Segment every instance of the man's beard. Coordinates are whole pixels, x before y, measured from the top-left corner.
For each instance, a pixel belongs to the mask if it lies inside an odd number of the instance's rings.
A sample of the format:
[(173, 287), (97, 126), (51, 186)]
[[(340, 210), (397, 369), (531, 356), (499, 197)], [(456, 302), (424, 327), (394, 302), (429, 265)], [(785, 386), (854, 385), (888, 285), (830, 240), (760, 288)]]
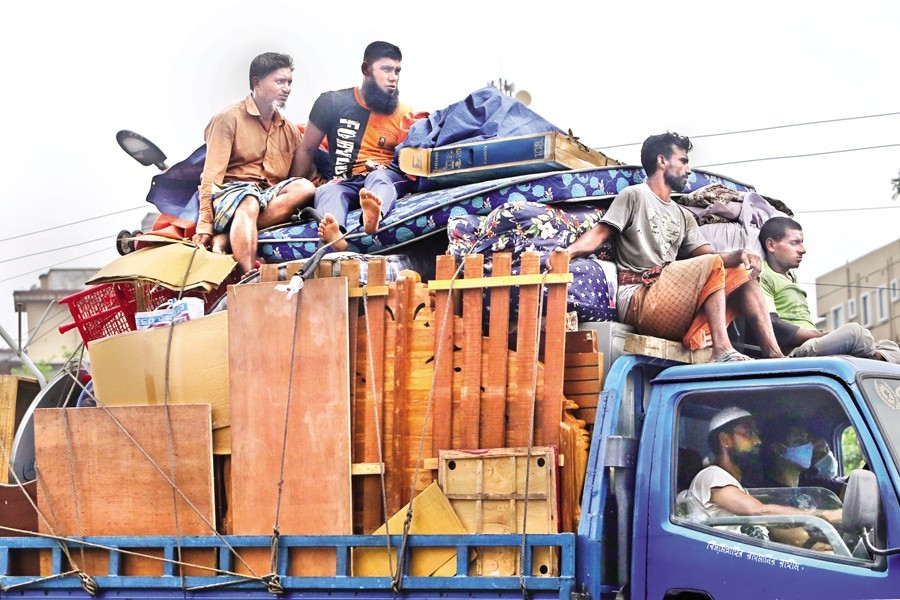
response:
[(688, 180), (688, 176), (677, 177), (666, 172), (664, 174), (664, 182), (675, 192), (681, 192), (685, 189)]
[(758, 465), (760, 460), (760, 453), (759, 448), (755, 448), (749, 451), (741, 451), (733, 450), (731, 453), (732, 460), (743, 470), (747, 470), (752, 469)]
[(361, 89), (364, 101), (371, 110), (376, 113), (386, 115), (390, 115), (394, 113), (399, 103), (399, 87), (392, 92), (383, 91), (374, 80), (367, 78), (364, 82)]

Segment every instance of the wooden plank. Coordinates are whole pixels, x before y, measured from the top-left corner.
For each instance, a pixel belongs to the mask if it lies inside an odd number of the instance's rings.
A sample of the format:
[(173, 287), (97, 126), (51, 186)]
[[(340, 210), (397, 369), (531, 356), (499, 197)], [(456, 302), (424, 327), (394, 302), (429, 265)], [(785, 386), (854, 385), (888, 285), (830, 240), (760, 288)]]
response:
[[(210, 524), (215, 524), (210, 417), (209, 405), (169, 405), (167, 417), (165, 406), (135, 406), (107, 408), (41, 409), (34, 412), (36, 466), (39, 476), (38, 507), (43, 515), (53, 515), (51, 525), (56, 535), (116, 536), (211, 535)], [(124, 574), (135, 575), (163, 574), (162, 562), (132, 557), (124, 567)], [(108, 556), (95, 551), (85, 554), (83, 568), (91, 575), (108, 575)], [(214, 552), (185, 553), (184, 558), (214, 566)], [(199, 514), (180, 496), (173, 499), (173, 490), (159, 469), (169, 477), (198, 510)], [(114, 421), (121, 424), (159, 468), (154, 467)], [(52, 533), (45, 522), (39, 522), (41, 533)], [(81, 564), (81, 552), (73, 551), (74, 559)], [(48, 560), (41, 571), (49, 573)]]
[[(453, 423), (459, 433), (452, 436), (459, 439), (459, 448), (479, 449), (481, 408), (482, 324), (483, 319), (482, 308), (483, 303), (482, 288), (463, 290), (463, 322), (461, 386), (458, 411), (454, 410)], [(481, 279), (484, 274), (483, 254), (465, 256), (464, 265), (464, 274), (466, 279), (476, 278)]]
[(565, 355), (566, 359), (566, 367), (570, 368), (588, 366), (594, 367), (598, 366), (602, 366), (602, 353), (596, 352), (589, 352), (585, 353), (568, 353)]
[[(482, 403), (480, 441), (480, 448), (503, 448), (505, 441), (509, 316), (510, 287), (496, 287), (491, 290), (489, 329), (485, 373), (485, 389)], [(511, 253), (498, 253), (492, 260), (493, 276), (505, 277), (511, 273)]]
[[(439, 483), (463, 525), (469, 533), (503, 534), (518, 533), (554, 533), (558, 531), (556, 470), (557, 464), (554, 448), (534, 446), (529, 454), (528, 448), (508, 448), (474, 452), (458, 451), (443, 451), (440, 456)], [(519, 573), (519, 548), (497, 548), (483, 547), (477, 549), (477, 556), (470, 574), (488, 576), (511, 576)], [(551, 575), (557, 571), (555, 553), (547, 549), (536, 549), (534, 554), (533, 575)], [(528, 506), (527, 524), (524, 513), (526, 501)], [(525, 484), (528, 469), (528, 490)]]
[(580, 408), (596, 408), (598, 404), (599, 396), (598, 394), (571, 394), (573, 395), (566, 394), (566, 399), (576, 404)]
[(682, 343), (664, 339), (631, 333), (626, 333), (624, 337), (623, 352), (630, 354), (634, 354), (675, 361), (690, 364), (705, 363), (712, 362), (712, 349), (708, 348), (692, 351), (687, 349)]
[(566, 367), (565, 372), (565, 382), (582, 381), (588, 381), (600, 379), (601, 374), (600, 367), (602, 359), (595, 364), (588, 366)]
[(560, 489), (560, 530), (566, 532), (576, 532), (580, 518), (581, 498), (587, 466), (590, 441), (590, 436), (585, 428), (586, 423), (566, 413), (561, 424), (560, 447), (566, 458), (565, 462), (560, 471), (561, 484)]
[[(288, 302), (285, 294), (274, 290), (274, 284), (249, 284), (229, 287), (229, 351), (233, 439), (232, 474), (234, 534), (240, 535), (270, 535), (275, 524), (279, 473), (284, 460), (284, 477), (278, 525), (281, 534), (348, 534), (352, 531), (347, 280), (330, 277), (306, 281), (301, 293)], [(319, 551), (292, 558), (288, 573), (334, 575), (334, 552)], [(269, 572), (269, 550), (243, 553), (256, 572)]]
[(567, 354), (590, 353), (596, 353), (598, 350), (597, 333), (593, 330), (578, 330), (580, 331), (567, 332), (566, 349)]
[[(452, 287), (459, 290), (472, 289), (482, 289), (486, 288), (530, 285), (535, 285), (555, 283), (571, 283), (573, 276), (569, 273), (562, 273), (542, 274), (538, 273), (509, 276), (484, 278), (462, 279), (452, 283)], [(448, 290), (451, 285), (449, 281), (443, 280), (429, 281), (429, 290)]]
[(278, 280), (279, 264), (269, 264), (267, 263), (260, 266), (259, 270), (260, 276), (260, 282), (273, 282)]
[[(538, 360), (538, 352), (536, 346), (537, 327), (539, 318), (538, 309), (540, 289), (538, 285), (520, 286), (516, 345), (517, 369), (510, 369), (511, 380), (515, 385), (515, 395), (511, 394), (507, 402), (507, 416), (506, 447), (529, 446), (529, 437), (533, 423), (531, 419), (532, 403), (536, 402), (534, 384)], [(521, 273), (526, 274), (535, 274), (540, 272), (539, 254), (531, 252), (524, 252), (521, 258)]]
[(599, 380), (587, 381), (582, 381), (566, 382), (565, 384), (564, 391), (567, 397), (570, 395), (576, 395), (593, 394), (596, 400), (597, 395), (602, 391), (602, 385)]
[[(434, 330), (435, 346), (435, 368), (437, 372), (435, 377), (434, 406), (433, 410), (434, 426), (433, 447), (432, 456), (437, 456), (440, 450), (451, 448), (452, 428), (453, 343), (454, 315), (449, 289), (435, 292)], [(436, 269), (436, 280), (451, 280), (456, 270), (455, 258), (449, 255), (437, 256)]]
[[(357, 381), (352, 367), (356, 366), (357, 350), (357, 341), (360, 299), (348, 295), (348, 321), (349, 361), (351, 368), (348, 372), (352, 415), (356, 402), (356, 385)], [(359, 273), (360, 265), (358, 261), (350, 260), (341, 262), (341, 276), (346, 277), (348, 285), (348, 291), (359, 288)]]
[(0, 380), (0, 462), (0, 483), (9, 483), (8, 454), (12, 447), (15, 433), (28, 407), (40, 391), (40, 387), (35, 379), (11, 375), (1, 375)]
[(412, 336), (411, 327), (413, 316), (413, 304), (412, 297), (414, 282), (409, 276), (403, 276), (396, 279), (397, 294), (396, 335), (395, 339), (396, 351), (394, 358), (394, 375), (393, 379), (394, 397), (393, 413), (394, 433), (392, 440), (394, 459), (401, 461), (397, 470), (396, 484), (389, 491), (388, 508), (390, 512), (403, 505), (408, 497), (409, 482), (405, 476), (405, 469), (408, 465), (408, 444), (411, 428), (408, 419), (410, 395), (408, 386), (411, 368), (410, 357), (412, 346)]
[[(0, 526), (34, 532), (38, 532), (38, 516), (32, 502), (37, 503), (36, 481), (32, 480), (21, 485), (0, 485)], [(38, 550), (19, 550), (11, 549), (7, 574), (14, 576), (32, 576), (36, 577), (40, 575), (40, 558)], [(0, 536), (17, 536), (22, 535), (0, 529)]]
[[(546, 446), (559, 446), (559, 426), (562, 418), (563, 406), (564, 363), (566, 334), (565, 321), (567, 306), (567, 283), (552, 283), (547, 285), (546, 314), (543, 343), (544, 381), (543, 393), (537, 403), (535, 430), (535, 444)], [(551, 273), (568, 273), (569, 265), (569, 256), (567, 252), (561, 250), (552, 252), (549, 260)]]
[[(367, 297), (363, 305), (367, 311), (359, 327), (356, 369), (358, 383), (356, 387), (357, 402), (354, 414), (354, 442), (357, 449), (356, 460), (370, 463), (382, 460), (385, 436), (384, 382), (386, 302), (387, 296)], [(354, 532), (367, 534), (375, 530), (384, 520), (381, 487), (381, 478), (366, 478), (354, 482), (354, 501), (360, 512), (355, 518)], [(383, 287), (385, 283), (385, 259), (376, 259), (367, 264), (367, 286)], [(379, 448), (379, 432), (381, 439)]]

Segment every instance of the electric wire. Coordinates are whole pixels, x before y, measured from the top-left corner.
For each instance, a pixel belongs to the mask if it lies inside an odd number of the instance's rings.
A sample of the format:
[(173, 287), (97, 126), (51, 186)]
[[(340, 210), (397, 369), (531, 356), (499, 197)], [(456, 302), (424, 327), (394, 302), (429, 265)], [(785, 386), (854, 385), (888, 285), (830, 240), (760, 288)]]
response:
[(758, 158), (707, 164), (697, 166), (697, 168), (705, 168), (765, 161), (790, 159), (811, 157), (863, 151), (888, 148), (896, 147), (900, 147), (900, 143), (855, 148), (836, 150), (780, 156)]
[(46, 266), (22, 273), (8, 278), (0, 279), (0, 283), (2, 283), (16, 279), (34, 273), (47, 270), (54, 267), (94, 255), (111, 250), (111, 248), (103, 248), (105, 249), (98, 250), (65, 260)]
[[(817, 125), (866, 119), (900, 115), (900, 111), (883, 113), (829, 119), (787, 124), (740, 130), (707, 134), (692, 135), (690, 138), (695, 139), (725, 136), (759, 132), (813, 125)], [(605, 149), (636, 146), (642, 145), (643, 141), (630, 143), (600, 146), (596, 149)]]
[(0, 264), (35, 256), (72, 248), (114, 238), (115, 236), (106, 235), (99, 238), (65, 246), (40, 251), (16, 257), (4, 259), (0, 260)]
[(16, 235), (4, 238), (0, 238), (0, 243), (54, 230), (99, 219), (140, 209), (154, 210), (153, 209), (149, 209), (145, 206), (137, 206), (122, 210), (86, 218), (80, 220), (26, 233)]

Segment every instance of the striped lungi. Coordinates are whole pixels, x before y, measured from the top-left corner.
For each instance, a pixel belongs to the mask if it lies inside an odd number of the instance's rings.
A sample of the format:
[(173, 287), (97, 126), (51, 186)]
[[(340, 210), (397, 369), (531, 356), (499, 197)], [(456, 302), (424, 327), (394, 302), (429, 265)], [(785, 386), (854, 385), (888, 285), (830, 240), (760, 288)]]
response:
[[(693, 350), (704, 347), (710, 338), (709, 326), (706, 317), (700, 307), (713, 292), (724, 289), (727, 296), (749, 280), (748, 271), (742, 266), (726, 269), (720, 256), (715, 253), (684, 260), (675, 261), (664, 268), (659, 277), (652, 285), (642, 285), (636, 288), (630, 302), (629, 308), (624, 320), (628, 324), (634, 326), (639, 333), (672, 340), (681, 340), (684, 345)], [(731, 322), (738, 312), (726, 303), (726, 324)]]
[(258, 184), (249, 182), (230, 182), (221, 187), (213, 184), (211, 198), (214, 215), (213, 229), (215, 233), (220, 233), (228, 230), (237, 207), (246, 196), (250, 195), (256, 197), (261, 210), (265, 210), (269, 202), (280, 194), (284, 187), (299, 179), (295, 177), (286, 179), (271, 187), (264, 189), (260, 188)]

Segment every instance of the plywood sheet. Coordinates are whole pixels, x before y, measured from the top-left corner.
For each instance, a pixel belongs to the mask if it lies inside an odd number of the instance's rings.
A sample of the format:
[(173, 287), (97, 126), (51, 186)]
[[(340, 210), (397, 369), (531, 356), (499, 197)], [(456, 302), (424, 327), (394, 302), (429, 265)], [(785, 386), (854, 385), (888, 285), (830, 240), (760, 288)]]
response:
[[(35, 442), (36, 464), (39, 476), (38, 505), (43, 514), (52, 515), (50, 526), (59, 535), (117, 536), (168, 535), (208, 535), (212, 533), (207, 523), (215, 523), (210, 416), (208, 405), (169, 406), (168, 425), (165, 406), (142, 406), (109, 408), (43, 409), (35, 411)], [(123, 574), (136, 575), (162, 573), (162, 562), (130, 560)], [(125, 429), (198, 510), (199, 514), (180, 496), (173, 500), (172, 488), (163, 475), (125, 434), (115, 421)], [(92, 574), (108, 574), (108, 557), (92, 555), (85, 557), (85, 569)], [(40, 522), (40, 532), (52, 533), (46, 523)], [(202, 556), (192, 556), (191, 561), (202, 561)], [(206, 562), (215, 564), (211, 554)], [(169, 465), (174, 464), (174, 476)], [(77, 561), (81, 553), (74, 552)]]
[(16, 429), (21, 421), (24, 414), (40, 390), (40, 386), (35, 379), (3, 374), (0, 378), (0, 445), (0, 483), (9, 483), (9, 471), (7, 467)]
[[(285, 293), (274, 290), (275, 283), (249, 284), (229, 287), (229, 354), (232, 421), (232, 521), (235, 535), (272, 534), (275, 523), (279, 476), (284, 446), (284, 477), (278, 524), (281, 534), (350, 534), (352, 529), (347, 281), (343, 277), (307, 280), (298, 298), (287, 299)], [(334, 574), (334, 553), (319, 560), (315, 557), (305, 557), (293, 566), (307, 574)], [(261, 556), (245, 556), (257, 572), (268, 571), (269, 559), (267, 551)], [(286, 416), (288, 437), (284, 443)]]
[[(432, 483), (412, 501), (413, 512), (409, 534), (465, 534), (466, 530), (455, 513), (448, 500), (436, 483)], [(456, 548), (411, 548), (409, 575), (415, 576), (430, 576), (440, 570), (440, 575), (448, 575), (455, 572)], [(358, 548), (353, 551), (353, 575), (358, 576), (389, 576), (392, 566), (395, 573), (397, 569), (396, 548), (393, 547), (389, 565), (387, 546), (376, 548)], [(398, 535), (403, 533), (403, 527), (409, 507), (408, 503), (373, 534), (384, 535), (389, 530), (390, 535)], [(448, 562), (449, 573), (441, 569)]]

